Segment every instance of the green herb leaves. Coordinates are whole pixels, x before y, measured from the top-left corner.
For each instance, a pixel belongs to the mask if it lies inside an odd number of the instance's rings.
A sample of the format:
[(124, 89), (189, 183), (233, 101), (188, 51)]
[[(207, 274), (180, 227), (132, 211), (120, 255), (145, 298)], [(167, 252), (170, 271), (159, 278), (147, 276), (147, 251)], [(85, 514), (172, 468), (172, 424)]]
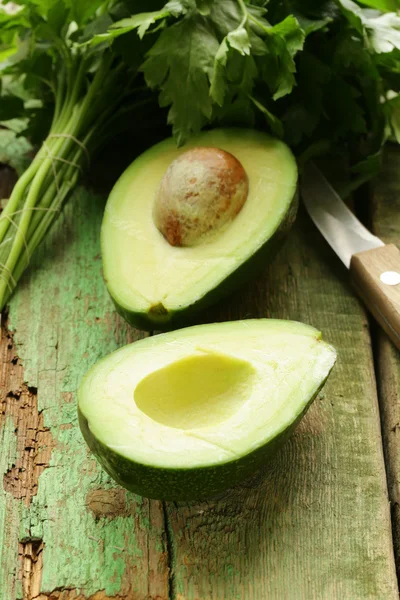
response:
[[(139, 63), (124, 63), (120, 53), (112, 51), (106, 43), (92, 47), (83, 42), (103, 28), (107, 28), (113, 21), (108, 13), (114, 1), (107, 0), (19, 0), (20, 9), (13, 15), (0, 8), (0, 120), (5, 128), (10, 156), (14, 147), (26, 142), (25, 135), (38, 147), (35, 156), (16, 185), (9, 200), (0, 215), (0, 309), (1, 311), (27, 265), (30, 257), (56, 218), (92, 154), (115, 130), (121, 116), (126, 118), (134, 107), (137, 118), (151, 97), (149, 90), (136, 89)], [(27, 129), (12, 130), (12, 126), (22, 115), (21, 128), (27, 125)]]
[[(263, 8), (246, 3), (242, 0), (221, 0), (214, 2), (186, 0), (186, 2), (170, 1), (159, 11), (137, 15), (115, 23), (106, 34), (98, 36), (92, 42), (109, 41), (135, 28), (141, 38), (147, 33), (158, 33), (158, 37), (148, 54), (142, 68), (148, 85), (160, 91), (160, 106), (170, 106), (169, 119), (178, 143), (184, 143), (189, 137), (215, 118), (222, 119), (231, 111), (232, 104), (239, 101), (245, 113), (253, 112), (255, 107), (266, 115), (271, 114), (260, 98), (255, 101), (255, 81), (266, 78), (274, 100), (290, 93), (295, 83), (295, 55), (303, 46), (305, 34), (295, 17), (291, 15), (272, 26), (264, 17), (266, 12)], [(282, 129), (272, 114), (268, 122), (275, 122), (275, 133)]]
[(400, 4), (399, 0), (360, 0), (360, 3), (365, 5), (369, 7), (377, 9), (383, 12), (387, 12), (396, 11), (400, 8)]
[(211, 75), (214, 57), (218, 49), (218, 43), (207, 21), (192, 16), (184, 19), (164, 30), (150, 51), (143, 66), (146, 82), (152, 88), (161, 88), (159, 100), (161, 106), (171, 106), (169, 113), (169, 122), (173, 124), (174, 130), (178, 143), (183, 143), (191, 132), (198, 131), (212, 118), (212, 100), (209, 94), (209, 83)]
[(400, 16), (395, 13), (389, 13), (383, 14), (372, 12), (368, 10), (360, 8), (356, 3), (351, 0), (339, 0), (343, 11), (349, 22), (364, 38), (371, 50), (377, 53), (386, 53), (391, 52), (394, 48), (400, 49)]

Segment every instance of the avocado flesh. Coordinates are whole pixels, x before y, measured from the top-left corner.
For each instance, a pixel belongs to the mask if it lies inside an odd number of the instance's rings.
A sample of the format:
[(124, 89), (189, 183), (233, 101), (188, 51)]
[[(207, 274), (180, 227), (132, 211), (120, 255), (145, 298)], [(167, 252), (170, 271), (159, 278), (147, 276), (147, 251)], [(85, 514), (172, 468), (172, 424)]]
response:
[[(107, 203), (102, 226), (101, 239), (104, 274), (107, 287), (119, 312), (132, 324), (143, 329), (169, 329), (189, 322), (195, 313), (228, 293), (263, 267), (275, 249), (276, 243), (288, 229), (294, 220), (296, 204), (297, 166), (290, 150), (281, 142), (259, 132), (241, 129), (221, 129), (202, 133), (183, 148), (176, 148), (174, 140), (168, 139), (154, 146), (137, 158), (121, 177), (112, 191)], [(232, 222), (202, 243), (192, 247), (172, 247), (153, 223), (153, 203), (161, 180), (169, 165), (182, 153), (193, 146), (217, 147), (232, 153), (242, 164), (249, 178), (249, 195), (242, 209)]]
[(197, 326), (148, 338), (122, 348), (97, 363), (84, 378), (79, 391), (78, 400), (81, 429), (88, 444), (108, 473), (122, 485), (142, 495), (163, 499), (194, 499), (211, 496), (234, 484), (267, 460), (302, 416), (326, 379), (335, 361), (335, 352), (314, 328), (295, 322), (263, 319)]

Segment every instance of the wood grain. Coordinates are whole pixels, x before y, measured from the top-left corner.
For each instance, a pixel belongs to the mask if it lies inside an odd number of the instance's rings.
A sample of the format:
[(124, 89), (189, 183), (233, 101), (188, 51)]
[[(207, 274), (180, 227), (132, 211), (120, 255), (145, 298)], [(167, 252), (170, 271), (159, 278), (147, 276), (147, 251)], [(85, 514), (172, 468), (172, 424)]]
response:
[[(377, 358), (377, 371), (379, 386), (379, 397), (381, 410), (382, 428), (385, 451), (389, 493), (391, 504), (394, 543), (398, 576), (400, 576), (400, 357), (398, 351), (387, 337), (381, 331), (377, 330), (377, 342), (376, 346)], [(388, 146), (385, 157), (383, 172), (375, 184), (372, 199), (372, 224), (374, 232), (386, 242), (400, 245), (400, 152), (398, 147)]]
[(348, 273), (307, 218), (302, 213), (286, 246), (265, 276), (205, 317), (212, 320), (270, 316), (300, 320), (320, 328), (325, 339), (338, 349), (338, 362), (326, 387), (290, 441), (271, 464), (250, 480), (212, 501), (196, 504), (168, 504), (169, 545), (174, 563), (172, 586), (175, 600), (272, 600), (301, 600), (386, 599), (398, 597), (393, 556), (389, 511), (373, 363), (367, 318), (348, 281)]
[[(2, 343), (2, 398), (23, 381), (36, 394), (37, 422), (51, 434), (52, 449), (28, 499), (3, 488), (0, 494), (0, 598), (6, 600), (58, 600), (276, 600), (397, 599), (388, 505), (370, 340), (366, 315), (348, 285), (345, 271), (304, 215), (278, 259), (261, 278), (203, 317), (205, 321), (265, 316), (299, 319), (321, 328), (325, 338), (337, 347), (340, 358), (330, 381), (295, 434), (273, 462), (247, 482), (211, 501), (191, 504), (159, 503), (127, 493), (113, 484), (88, 453), (77, 428), (75, 394), (81, 376), (93, 362), (116, 347), (139, 336), (116, 317), (101, 279), (98, 234), (103, 205), (101, 199), (79, 190), (11, 302), (8, 327), (14, 332), (14, 347), (5, 330)], [(6, 402), (0, 434), (0, 468), (4, 476), (22, 462), (14, 415), (9, 412), (18, 400)], [(34, 455), (42, 452), (42, 441), (35, 442)]]
[(142, 335), (128, 327), (116, 316), (102, 280), (98, 238), (104, 200), (80, 189), (70, 202), (63, 218), (59, 220), (48, 242), (40, 252), (10, 305), (8, 327), (14, 335), (9, 334), (3, 319), (3, 336), (1, 344), (1, 397), (3, 409), (0, 426), (0, 600), (34, 600), (40, 591), (40, 600), (58, 598), (93, 598), (126, 600), (165, 599), (169, 598), (168, 561), (162, 504), (126, 493), (111, 482), (88, 452), (77, 425), (75, 393), (80, 380), (90, 365), (115, 348)]
[(400, 349), (400, 285), (388, 285), (380, 279), (381, 275), (388, 272), (397, 273), (400, 279), (400, 252), (394, 244), (387, 245), (358, 253), (352, 256), (350, 267), (350, 278), (360, 298), (395, 345)]

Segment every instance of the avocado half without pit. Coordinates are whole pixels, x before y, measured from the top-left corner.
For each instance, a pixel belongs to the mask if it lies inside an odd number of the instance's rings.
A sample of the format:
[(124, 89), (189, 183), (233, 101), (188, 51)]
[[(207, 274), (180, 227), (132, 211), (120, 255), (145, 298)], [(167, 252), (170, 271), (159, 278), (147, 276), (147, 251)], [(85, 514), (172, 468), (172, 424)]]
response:
[(198, 311), (210, 305), (252, 277), (267, 264), (295, 219), (297, 204), (296, 200), (297, 170), (295, 159), (285, 144), (260, 132), (242, 129), (222, 129), (203, 132), (183, 148), (177, 148), (173, 139), (168, 139), (152, 147), (134, 161), (117, 182), (108, 200), (102, 225), (101, 240), (104, 275), (108, 290), (119, 312), (134, 326), (147, 330), (167, 330), (189, 324)]
[(321, 334), (312, 327), (297, 322), (261, 319), (196, 326), (147, 338), (124, 347), (98, 362), (88, 373), (81, 384), (78, 397), (80, 427), (88, 445), (106, 471), (121, 485), (143, 496), (160, 499), (187, 500), (211, 497), (238, 482), (268, 460), (302, 417), (327, 378), (335, 362), (335, 350), (321, 339)]

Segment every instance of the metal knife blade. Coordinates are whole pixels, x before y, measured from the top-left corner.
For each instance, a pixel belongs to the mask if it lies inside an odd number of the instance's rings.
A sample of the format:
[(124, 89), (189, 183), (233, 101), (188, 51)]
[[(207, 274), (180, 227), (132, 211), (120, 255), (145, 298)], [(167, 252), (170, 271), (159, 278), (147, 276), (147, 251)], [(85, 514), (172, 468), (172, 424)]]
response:
[(360, 252), (385, 245), (379, 238), (375, 236), (363, 226), (341, 199), (318, 168), (313, 163), (309, 163), (306, 167), (302, 176), (300, 188), (303, 201), (310, 216), (317, 227), (347, 268), (349, 269), (352, 255)]

